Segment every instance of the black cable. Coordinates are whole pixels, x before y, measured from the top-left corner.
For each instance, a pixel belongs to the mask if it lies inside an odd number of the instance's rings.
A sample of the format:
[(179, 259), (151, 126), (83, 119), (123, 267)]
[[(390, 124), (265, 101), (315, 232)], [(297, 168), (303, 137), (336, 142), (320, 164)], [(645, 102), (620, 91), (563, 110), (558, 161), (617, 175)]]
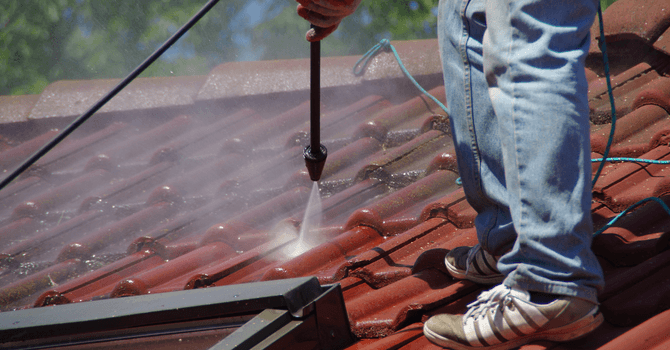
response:
[(84, 113), (77, 118), (49, 142), (43, 146), (26, 160), (16, 169), (0, 182), (0, 191), (4, 188), (60, 142), (80, 126), (138, 76), (156, 60), (178, 40), (210, 10), (220, 0), (209, 0), (202, 9), (197, 12), (192, 18), (146, 59), (115, 87)]

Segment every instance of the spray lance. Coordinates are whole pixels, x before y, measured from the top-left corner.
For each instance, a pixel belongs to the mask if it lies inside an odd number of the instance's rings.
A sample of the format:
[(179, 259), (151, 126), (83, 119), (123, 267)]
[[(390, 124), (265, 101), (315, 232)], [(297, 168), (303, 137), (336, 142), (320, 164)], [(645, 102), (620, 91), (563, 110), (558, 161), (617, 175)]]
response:
[(320, 179), (325, 163), (327, 156), (327, 150), (325, 146), (320, 143), (320, 50), (320, 41), (310, 42), (310, 144), (305, 147), (303, 154), (307, 170), (311, 180), (316, 182)]

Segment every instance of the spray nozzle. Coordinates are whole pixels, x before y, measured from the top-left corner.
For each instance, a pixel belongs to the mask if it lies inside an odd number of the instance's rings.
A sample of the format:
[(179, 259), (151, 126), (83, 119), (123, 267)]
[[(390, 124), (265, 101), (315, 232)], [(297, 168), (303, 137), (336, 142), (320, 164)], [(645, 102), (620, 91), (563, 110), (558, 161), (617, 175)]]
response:
[(327, 156), (327, 150), (324, 145), (320, 144), (319, 150), (315, 154), (310, 146), (305, 147), (303, 154), (307, 170), (312, 181), (318, 181), (322, 174)]

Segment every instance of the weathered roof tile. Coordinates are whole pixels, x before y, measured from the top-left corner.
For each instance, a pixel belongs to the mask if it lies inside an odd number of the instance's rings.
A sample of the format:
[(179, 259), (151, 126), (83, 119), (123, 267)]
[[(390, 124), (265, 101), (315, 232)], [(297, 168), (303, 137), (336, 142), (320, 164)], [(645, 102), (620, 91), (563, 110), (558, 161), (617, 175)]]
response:
[(626, 0), (619, 0), (609, 6), (605, 14), (603, 20), (605, 27), (605, 35), (615, 41), (626, 38), (634, 37), (639, 40), (643, 40), (651, 45), (670, 27), (670, 4), (664, 0), (648, 0), (644, 1)]
[(10, 123), (23, 122), (27, 122), (31, 111), (39, 99), (41, 95), (21, 95), (17, 96), (0, 96), (0, 122), (4, 124)]

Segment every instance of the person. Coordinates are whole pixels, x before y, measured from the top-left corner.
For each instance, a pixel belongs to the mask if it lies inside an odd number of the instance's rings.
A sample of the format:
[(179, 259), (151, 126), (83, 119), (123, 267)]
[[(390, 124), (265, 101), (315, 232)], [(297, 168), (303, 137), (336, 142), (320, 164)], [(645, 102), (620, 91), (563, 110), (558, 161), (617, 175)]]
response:
[[(453, 277), (496, 286), (480, 294), (464, 315), (441, 314), (432, 317), (424, 323), (424, 334), (430, 341), (444, 347), (456, 349), (511, 349), (535, 340), (568, 341), (588, 334), (604, 321), (598, 307), (598, 294), (604, 286), (602, 270), (592, 250), (590, 135), (585, 59), (590, 43), (590, 29), (598, 9), (598, 0), (439, 0), (438, 33), (448, 108), (460, 174), (467, 200), (477, 212), (475, 223), (479, 243), (473, 247), (457, 247), (445, 256), (446, 268)], [(343, 18), (354, 12), (361, 0), (298, 0), (298, 14), (319, 28), (308, 30), (307, 41), (322, 40), (336, 29)]]

